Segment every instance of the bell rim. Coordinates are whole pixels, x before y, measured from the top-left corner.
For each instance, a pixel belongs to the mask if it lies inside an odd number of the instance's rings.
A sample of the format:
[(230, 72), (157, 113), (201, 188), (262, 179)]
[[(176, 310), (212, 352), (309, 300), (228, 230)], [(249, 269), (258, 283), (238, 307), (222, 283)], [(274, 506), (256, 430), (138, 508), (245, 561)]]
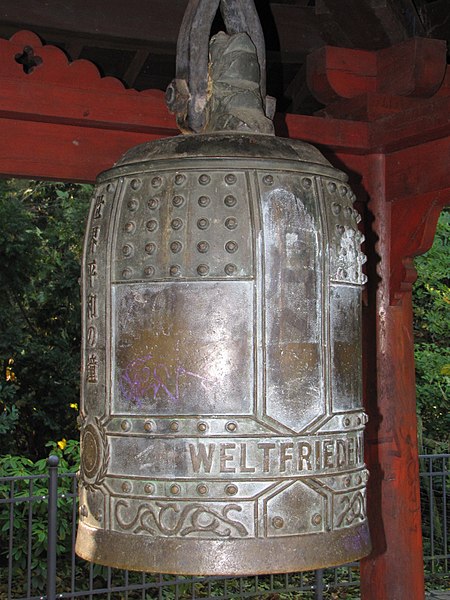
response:
[(272, 538), (233, 539), (229, 540), (164, 538), (129, 534), (95, 528), (79, 522), (75, 550), (78, 556), (86, 560), (111, 567), (144, 572), (196, 576), (248, 576), (281, 573), (291, 573), (338, 566), (359, 560), (370, 553), (371, 545), (368, 524), (366, 520), (355, 526), (333, 531)]

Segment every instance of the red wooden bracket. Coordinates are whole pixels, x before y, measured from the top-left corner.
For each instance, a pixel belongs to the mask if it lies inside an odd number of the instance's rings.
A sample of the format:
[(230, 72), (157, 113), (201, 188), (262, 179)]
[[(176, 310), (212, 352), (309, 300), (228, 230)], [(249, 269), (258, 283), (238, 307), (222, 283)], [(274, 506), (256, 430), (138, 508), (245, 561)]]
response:
[(377, 92), (400, 96), (428, 98), (434, 95), (439, 89), (442, 84), (445, 75), (447, 63), (446, 59), (447, 49), (445, 41), (436, 39), (417, 37), (405, 41), (388, 48), (377, 51)]
[[(390, 205), (391, 222), (389, 259), (390, 263), (389, 278), (390, 304), (395, 305), (401, 302), (403, 294), (410, 291), (416, 278), (413, 258), (427, 251), (432, 245), (439, 214), (445, 206), (450, 204), (450, 172), (449, 168), (450, 150), (450, 138), (448, 134), (440, 139), (417, 144), (386, 155), (384, 174), (384, 191), (386, 200)], [(440, 102), (445, 98), (435, 100)], [(447, 109), (447, 124), (449, 113)], [(420, 129), (420, 123), (415, 126)], [(433, 105), (434, 100), (429, 104)]]
[(328, 105), (343, 98), (353, 98), (369, 92), (376, 92), (377, 84), (377, 61), (376, 52), (326, 46), (312, 52), (307, 59), (307, 84), (313, 95), (323, 104)]
[(318, 114), (340, 118), (356, 118), (369, 120), (414, 106), (437, 93), (443, 82), (446, 71), (446, 45), (444, 41), (426, 38), (413, 38), (394, 46), (377, 51), (370, 51), (331, 47), (325, 47), (311, 53), (308, 58), (307, 69), (308, 86), (315, 97), (327, 107)]
[(391, 203), (391, 243), (389, 260), (390, 264), (390, 279), (389, 283), (390, 295), (390, 305), (396, 305), (401, 303), (404, 293), (411, 293), (413, 284), (416, 280), (417, 274), (414, 264), (414, 257), (424, 253), (431, 248), (436, 230), (437, 221), (444, 206), (450, 202), (450, 189), (445, 191), (434, 192), (411, 198), (407, 198)]

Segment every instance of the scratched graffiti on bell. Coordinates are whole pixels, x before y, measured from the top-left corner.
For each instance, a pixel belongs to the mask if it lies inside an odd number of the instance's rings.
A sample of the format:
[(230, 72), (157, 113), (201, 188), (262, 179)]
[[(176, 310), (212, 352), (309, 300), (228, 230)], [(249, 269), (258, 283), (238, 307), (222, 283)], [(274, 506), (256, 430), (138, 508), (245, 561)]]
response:
[(183, 381), (196, 380), (206, 389), (209, 379), (185, 369), (182, 365), (169, 366), (164, 362), (156, 359), (151, 353), (130, 362), (121, 374), (119, 382), (120, 389), (125, 399), (140, 408), (144, 402), (153, 401), (164, 399), (176, 403), (180, 398), (180, 388)]

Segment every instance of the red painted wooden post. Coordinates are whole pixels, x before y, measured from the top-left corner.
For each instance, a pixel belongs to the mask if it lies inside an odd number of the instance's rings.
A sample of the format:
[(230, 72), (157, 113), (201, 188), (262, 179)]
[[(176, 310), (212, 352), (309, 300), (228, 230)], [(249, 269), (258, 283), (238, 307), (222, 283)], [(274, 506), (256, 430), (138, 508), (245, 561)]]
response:
[[(424, 600), (424, 587), (415, 393), (414, 346), (412, 327), (412, 284), (415, 279), (413, 257), (431, 247), (439, 212), (445, 204), (450, 202), (448, 100), (443, 84), (445, 73), (442, 44), (433, 40), (411, 41), (394, 48), (374, 53), (362, 53), (358, 61), (358, 52), (338, 49), (328, 49), (311, 58), (309, 82), (318, 86), (318, 97), (331, 102), (321, 113), (325, 117), (336, 116), (370, 122), (369, 143), (375, 152), (355, 161), (355, 156), (341, 156), (345, 165), (362, 176), (362, 184), (369, 198), (368, 209), (373, 218), (372, 235), (368, 234), (369, 268), (372, 272), (368, 288), (366, 335), (373, 336), (365, 340), (366, 404), (369, 420), (366, 436), (366, 458), (371, 474), (368, 492), (368, 509), (373, 547), (371, 555), (361, 563), (361, 592), (363, 600)], [(386, 63), (394, 57), (403, 69), (398, 79), (389, 81), (384, 71)], [(441, 88), (443, 97), (428, 99), (419, 96), (431, 95)], [(430, 114), (431, 105), (445, 109)], [(345, 69), (345, 76), (339, 77), (339, 69)], [(428, 126), (422, 127), (423, 119), (428, 119)], [(382, 70), (373, 72), (374, 64)], [(427, 60), (431, 60), (430, 68), (426, 68)]]
[[(370, 200), (369, 206), (374, 216), (374, 230), (377, 237), (376, 250), (380, 258), (377, 268), (379, 278), (377, 289), (372, 291), (375, 301), (376, 362), (375, 367), (376, 389), (369, 390), (367, 407), (370, 417), (366, 435), (367, 458), (372, 474), (369, 486), (369, 515), (374, 552), (361, 564), (362, 600), (422, 600), (424, 596), (417, 433), (415, 406), (414, 345), (412, 329), (412, 285), (416, 275), (413, 265), (413, 257), (426, 251), (431, 247), (439, 214), (445, 204), (450, 202), (450, 178), (447, 177), (446, 188), (438, 189), (422, 196), (398, 198), (389, 203), (385, 194), (394, 187), (388, 183), (390, 171), (385, 155), (372, 155), (366, 179)], [(406, 189), (409, 183), (403, 178), (403, 185)], [(439, 174), (436, 170), (436, 185), (439, 181)]]
[[(289, 136), (311, 142), (327, 152), (335, 165), (345, 167), (368, 197), (366, 227), (369, 279), (367, 294), (365, 340), (366, 404), (370, 419), (367, 432), (367, 461), (370, 469), (369, 510), (374, 551), (362, 564), (362, 600), (423, 600), (423, 579), (416, 430), (411, 298), (412, 257), (430, 247), (440, 207), (450, 202), (450, 174), (447, 163), (450, 152), (450, 73), (446, 74), (442, 42), (421, 38), (375, 53), (329, 47), (312, 55), (309, 78), (313, 90), (327, 105), (316, 118), (288, 114), (280, 125)], [(10, 41), (0, 40), (0, 174), (91, 182), (99, 171), (110, 166), (127, 148), (154, 138), (176, 134), (174, 122), (164, 107), (161, 91), (136, 92), (109, 78), (101, 79), (93, 66), (83, 60), (69, 64), (60, 50), (42, 45), (36, 36), (24, 31)], [(28, 46), (43, 60), (27, 75), (14, 58)], [(401, 69), (401, 77), (390, 77), (397, 68)]]

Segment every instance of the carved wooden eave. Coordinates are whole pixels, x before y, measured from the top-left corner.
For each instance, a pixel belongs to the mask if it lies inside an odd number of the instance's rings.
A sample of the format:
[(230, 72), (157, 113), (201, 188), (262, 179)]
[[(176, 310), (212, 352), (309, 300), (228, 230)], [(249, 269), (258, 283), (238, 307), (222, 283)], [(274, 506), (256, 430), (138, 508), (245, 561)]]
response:
[(109, 77), (102, 78), (94, 65), (84, 59), (69, 62), (62, 50), (50, 45), (43, 45), (38, 37), (31, 32), (21, 31), (8, 40), (0, 40), (0, 120), (2, 131), (0, 146), (4, 174), (90, 181), (94, 180), (99, 171), (110, 166), (131, 145), (178, 133), (174, 120), (166, 109), (163, 92), (156, 90), (139, 92), (125, 88), (119, 80)]

